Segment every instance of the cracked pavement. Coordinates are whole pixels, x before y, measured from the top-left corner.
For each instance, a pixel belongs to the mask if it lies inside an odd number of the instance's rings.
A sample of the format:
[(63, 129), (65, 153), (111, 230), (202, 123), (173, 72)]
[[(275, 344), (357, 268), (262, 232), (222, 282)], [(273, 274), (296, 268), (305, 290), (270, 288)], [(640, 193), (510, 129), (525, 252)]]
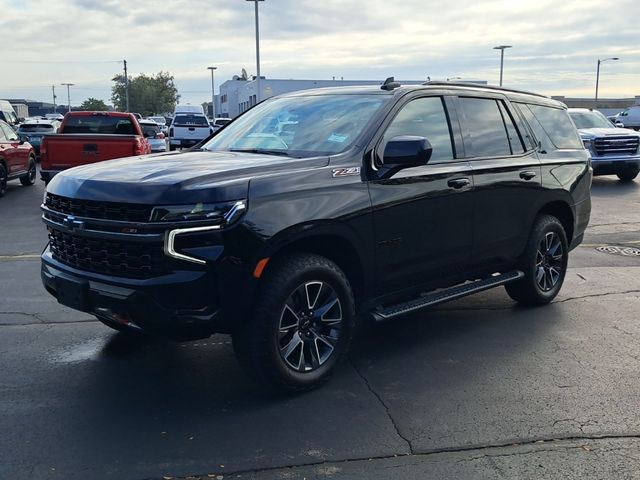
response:
[(194, 343), (177, 344), (148, 339), (133, 340), (114, 333), (91, 317), (60, 306), (41, 288), (37, 255), (47, 241), (37, 208), (42, 196), (42, 185), (29, 189), (11, 185), (0, 205), (0, 404), (0, 479), (80, 479), (243, 478), (247, 479), (358, 478), (520, 478), (640, 478), (640, 321), (640, 258), (596, 252), (599, 245), (640, 246), (640, 183), (623, 184), (606, 177), (594, 179), (592, 223), (582, 246), (572, 252), (566, 282), (554, 304), (536, 309), (518, 307), (498, 288), (389, 323), (363, 328), (350, 357), (329, 383), (317, 391), (295, 397), (268, 397), (246, 378), (235, 361), (228, 337), (220, 335)]

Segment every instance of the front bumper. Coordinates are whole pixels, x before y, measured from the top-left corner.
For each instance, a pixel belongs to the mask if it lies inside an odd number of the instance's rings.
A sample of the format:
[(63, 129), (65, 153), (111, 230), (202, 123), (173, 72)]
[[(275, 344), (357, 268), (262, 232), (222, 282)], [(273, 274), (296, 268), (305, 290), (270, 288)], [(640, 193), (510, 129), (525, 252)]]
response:
[(208, 270), (177, 271), (166, 275), (149, 279), (137, 280), (84, 272), (56, 261), (47, 246), (42, 255), (41, 276), (45, 289), (63, 305), (95, 315), (100, 318), (141, 330), (150, 334), (178, 340), (205, 338), (219, 330), (221, 318), (214, 273)]
[(592, 156), (591, 159), (592, 167), (595, 175), (613, 175), (620, 172), (640, 170), (640, 156), (633, 155), (635, 156), (604, 156), (600, 157), (596, 156)]

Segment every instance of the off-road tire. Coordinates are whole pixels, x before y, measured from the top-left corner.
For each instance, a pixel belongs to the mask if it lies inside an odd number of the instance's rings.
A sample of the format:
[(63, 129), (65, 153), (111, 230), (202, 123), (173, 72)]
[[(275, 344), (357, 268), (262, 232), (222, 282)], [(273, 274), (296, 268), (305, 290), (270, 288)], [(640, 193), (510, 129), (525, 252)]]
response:
[[(268, 267), (261, 280), (263, 284), (251, 316), (239, 331), (232, 336), (234, 350), (240, 363), (249, 375), (271, 390), (282, 393), (297, 393), (315, 388), (326, 381), (343, 358), (348, 350), (355, 327), (355, 311), (353, 294), (348, 279), (338, 266), (327, 258), (314, 254), (296, 253), (276, 259)], [(327, 359), (309, 371), (298, 371), (287, 363), (282, 352), (283, 331), (282, 327), (286, 302), (290, 302), (297, 291), (315, 283), (323, 283), (336, 294), (339, 301), (341, 323), (339, 327), (339, 334), (335, 347)], [(321, 296), (319, 291), (316, 301)]]
[(20, 177), (20, 181), (23, 186), (31, 186), (35, 184), (37, 175), (37, 169), (35, 160), (33, 157), (29, 157), (29, 165), (27, 174)]
[[(534, 306), (548, 304), (554, 299), (561, 289), (566, 273), (568, 261), (568, 244), (565, 231), (561, 223), (556, 217), (545, 214), (540, 216), (536, 219), (523, 255), (520, 260), (518, 268), (525, 273), (521, 280), (504, 285), (508, 295), (514, 300), (525, 305)], [(552, 287), (547, 290), (540, 285), (539, 272), (539, 264), (540, 260), (539, 251), (541, 244), (548, 234), (553, 234), (553, 238), (558, 238), (562, 250), (557, 270), (560, 273)]]

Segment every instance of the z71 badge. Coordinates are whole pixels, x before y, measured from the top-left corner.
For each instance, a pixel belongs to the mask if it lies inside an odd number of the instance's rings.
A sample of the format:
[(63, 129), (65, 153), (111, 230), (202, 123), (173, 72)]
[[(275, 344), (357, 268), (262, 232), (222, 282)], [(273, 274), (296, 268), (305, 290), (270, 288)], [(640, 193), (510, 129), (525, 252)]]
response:
[(332, 171), (332, 175), (334, 178), (339, 177), (358, 175), (360, 175), (361, 168), (359, 167), (350, 167), (346, 168), (334, 168)]

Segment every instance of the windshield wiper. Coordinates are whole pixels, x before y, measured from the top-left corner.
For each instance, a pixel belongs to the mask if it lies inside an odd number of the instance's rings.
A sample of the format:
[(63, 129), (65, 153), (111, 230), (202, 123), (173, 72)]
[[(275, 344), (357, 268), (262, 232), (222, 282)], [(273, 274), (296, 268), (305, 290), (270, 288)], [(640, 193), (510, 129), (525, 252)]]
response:
[(234, 149), (232, 148), (227, 151), (234, 152), (250, 153), (259, 154), (272, 155), (277, 156), (294, 157), (294, 155), (286, 151), (280, 150), (258, 149), (259, 148), (251, 149)]

